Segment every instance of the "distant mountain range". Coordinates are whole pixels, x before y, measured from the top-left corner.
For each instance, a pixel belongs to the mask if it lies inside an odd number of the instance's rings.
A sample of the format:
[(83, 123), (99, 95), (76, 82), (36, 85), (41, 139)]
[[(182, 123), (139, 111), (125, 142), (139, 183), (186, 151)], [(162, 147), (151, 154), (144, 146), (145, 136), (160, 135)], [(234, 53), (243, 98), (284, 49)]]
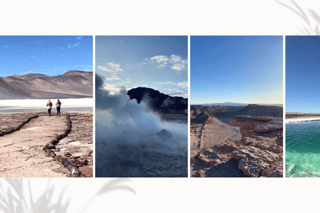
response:
[(74, 70), (75, 71), (69, 71), (62, 75), (54, 76), (49, 76), (41, 74), (36, 74), (14, 75), (6, 77), (0, 77), (0, 99), (46, 99), (79, 98), (93, 97), (93, 72), (90, 72)]
[[(197, 104), (195, 105), (211, 106), (246, 106), (250, 104), (242, 103), (236, 103), (230, 102), (226, 102), (224, 103), (215, 103), (201, 104)], [(283, 107), (283, 104), (259, 104), (257, 105), (268, 106), (276, 106)]]
[(141, 87), (137, 87), (139, 88), (135, 88), (128, 91), (127, 94), (130, 98), (131, 99), (136, 99), (138, 104), (139, 103), (143, 102), (147, 103), (150, 108), (155, 111), (162, 114), (187, 114), (188, 104), (188, 99), (186, 99), (182, 97), (172, 97), (168, 95), (159, 92), (159, 91), (149, 88)]
[(196, 114), (203, 115), (202, 111), (206, 112), (208, 114), (206, 115), (211, 115), (216, 117), (219, 118), (227, 118), (227, 117), (231, 118), (231, 117), (235, 119), (237, 115), (241, 115), (262, 116), (267, 116), (282, 117), (283, 115), (283, 107), (275, 106), (258, 105), (254, 104), (250, 104), (246, 106), (212, 106), (196, 105), (192, 105), (191, 108), (191, 115)]

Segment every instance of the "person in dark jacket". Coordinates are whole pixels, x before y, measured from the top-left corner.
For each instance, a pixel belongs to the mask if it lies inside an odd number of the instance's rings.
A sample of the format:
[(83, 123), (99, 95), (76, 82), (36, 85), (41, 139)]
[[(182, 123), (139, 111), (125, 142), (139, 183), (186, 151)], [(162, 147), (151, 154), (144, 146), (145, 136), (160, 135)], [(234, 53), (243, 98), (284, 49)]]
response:
[(62, 104), (59, 99), (58, 99), (56, 103), (57, 112), (57, 116), (60, 115), (60, 109)]
[(51, 110), (53, 105), (51, 101), (49, 100), (46, 106), (47, 106), (48, 111), (48, 115), (51, 116)]

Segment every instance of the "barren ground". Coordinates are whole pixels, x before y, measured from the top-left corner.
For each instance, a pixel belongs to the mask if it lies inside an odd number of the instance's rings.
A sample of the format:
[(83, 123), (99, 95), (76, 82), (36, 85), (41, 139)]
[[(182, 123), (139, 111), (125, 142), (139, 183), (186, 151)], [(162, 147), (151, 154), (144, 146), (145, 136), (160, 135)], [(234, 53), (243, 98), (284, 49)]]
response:
[[(43, 116), (43, 114), (39, 114), (40, 116), (31, 120), (20, 129), (11, 133), (0, 136), (0, 145), (1, 149), (0, 154), (0, 162), (1, 160), (0, 173), (0, 177), (69, 177), (71, 173), (61, 164), (50, 157), (46, 157), (43, 147), (48, 143), (55, 139), (57, 135), (59, 135), (65, 132), (67, 128), (67, 120), (65, 116), (56, 117), (58, 116)], [(70, 116), (73, 123), (71, 131), (67, 137), (71, 137), (76, 135), (81, 137), (85, 135), (92, 135), (92, 116), (83, 123), (83, 116)], [(35, 113), (16, 113), (14, 114), (0, 114), (0, 124), (1, 130), (5, 132), (10, 128), (18, 126), (22, 123), (29, 117), (35, 115)], [(82, 172), (85, 177), (92, 177), (92, 166), (84, 167)], [(81, 134), (76, 134), (76, 130), (81, 125), (86, 127), (82, 129)], [(92, 142), (92, 138), (90, 136), (84, 139), (89, 143), (88, 140)], [(92, 151), (88, 157), (92, 159)], [(91, 127), (86, 125), (86, 124), (91, 122)], [(57, 152), (58, 148), (53, 150)], [(77, 145), (81, 145), (80, 141)]]
[(191, 135), (190, 140), (191, 138), (191, 152), (190, 157), (194, 157), (198, 152), (205, 148), (225, 142), (233, 142), (237, 140), (241, 139), (241, 136), (239, 128), (235, 127), (233, 127), (222, 122), (216, 118), (210, 116), (209, 121), (208, 123), (203, 126), (203, 124), (192, 124), (190, 133)]

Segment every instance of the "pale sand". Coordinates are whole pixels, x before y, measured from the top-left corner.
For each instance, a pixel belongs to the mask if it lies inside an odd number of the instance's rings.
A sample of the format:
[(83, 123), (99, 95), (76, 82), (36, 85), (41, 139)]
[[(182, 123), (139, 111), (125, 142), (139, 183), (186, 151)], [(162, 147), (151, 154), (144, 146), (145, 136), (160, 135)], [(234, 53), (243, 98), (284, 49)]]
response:
[(191, 141), (191, 151), (190, 155), (191, 158), (195, 156), (198, 152), (207, 147), (209, 147), (225, 142), (233, 142), (236, 140), (240, 140), (241, 138), (240, 127), (234, 127), (226, 124), (214, 117), (210, 117), (213, 122), (212, 122), (208, 124), (205, 124), (204, 128), (201, 124), (193, 125), (191, 127), (190, 137)]
[(56, 135), (61, 134), (66, 130), (67, 126), (65, 116), (58, 117), (54, 116), (40, 116), (37, 118), (33, 119), (19, 130), (10, 134), (0, 137), (0, 160), (1, 164), (0, 169), (0, 177), (67, 177), (68, 171), (51, 157), (46, 157), (42, 148), (49, 142), (55, 139)]

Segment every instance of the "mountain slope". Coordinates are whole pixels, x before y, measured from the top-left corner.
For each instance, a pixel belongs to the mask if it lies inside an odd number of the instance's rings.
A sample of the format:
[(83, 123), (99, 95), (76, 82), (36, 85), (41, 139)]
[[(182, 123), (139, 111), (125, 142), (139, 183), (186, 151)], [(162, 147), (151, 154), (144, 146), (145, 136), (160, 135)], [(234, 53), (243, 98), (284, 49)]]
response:
[(0, 99), (42, 99), (65, 98), (77, 98), (92, 97), (93, 85), (93, 72), (77, 71), (70, 71), (62, 75), (56, 76), (48, 76), (40, 74), (34, 74), (16, 75), (5, 77), (0, 77)]

